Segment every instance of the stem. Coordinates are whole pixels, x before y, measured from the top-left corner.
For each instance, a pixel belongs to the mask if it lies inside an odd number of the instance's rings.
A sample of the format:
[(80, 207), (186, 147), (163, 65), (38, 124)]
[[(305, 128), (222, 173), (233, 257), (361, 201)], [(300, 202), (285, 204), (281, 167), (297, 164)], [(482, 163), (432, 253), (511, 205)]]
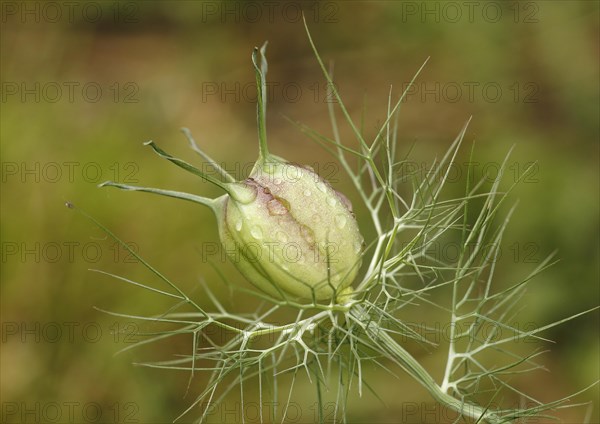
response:
[(210, 208), (216, 215), (220, 208), (223, 201), (223, 196), (216, 199), (208, 198), (187, 193), (169, 190), (165, 190), (156, 188), (134, 186), (107, 181), (98, 185), (98, 187), (115, 187), (127, 191), (135, 191), (146, 192), (190, 201), (201, 204)]
[(370, 319), (370, 317), (360, 306), (350, 309), (350, 315), (362, 328), (373, 341), (379, 346), (383, 347), (383, 351), (396, 362), (410, 375), (429, 391), (431, 396), (439, 403), (459, 413), (463, 416), (475, 419), (479, 422), (482, 420), (491, 424), (501, 423), (502, 419), (496, 414), (486, 409), (476, 405), (462, 401), (444, 392), (425, 368), (407, 351), (399, 344), (381, 327), (374, 321)]
[(150, 146), (154, 151), (157, 154), (161, 157), (168, 160), (178, 166), (190, 172), (219, 187), (225, 191), (229, 192), (227, 185), (219, 180), (186, 162), (169, 154), (156, 145), (153, 141), (149, 141), (144, 143), (144, 145)]
[[(267, 144), (266, 123), (266, 82), (267, 64), (265, 54), (267, 44), (266, 41), (260, 49), (255, 46), (252, 56), (252, 60), (255, 70), (257, 90), (257, 117), (259, 141), (259, 161), (265, 161), (269, 156)], [(260, 54), (260, 66), (258, 63), (258, 57)]]
[(181, 130), (190, 143), (190, 147), (197, 153), (217, 171), (227, 182), (235, 182), (235, 178), (230, 174), (223, 168), (205, 152), (198, 146), (189, 129), (184, 127)]

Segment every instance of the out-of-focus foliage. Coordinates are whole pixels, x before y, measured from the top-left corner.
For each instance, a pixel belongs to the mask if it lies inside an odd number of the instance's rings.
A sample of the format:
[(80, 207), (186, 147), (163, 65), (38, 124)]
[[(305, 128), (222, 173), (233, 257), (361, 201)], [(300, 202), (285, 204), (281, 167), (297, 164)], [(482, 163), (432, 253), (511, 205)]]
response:
[[(211, 253), (218, 241), (212, 213), (193, 204), (96, 188), (96, 183), (109, 179), (211, 195), (219, 191), (170, 166), (141, 145), (151, 138), (180, 157), (193, 158), (178, 127), (188, 126), (200, 144), (240, 179), (256, 159), (255, 91), (250, 56), (252, 48), (268, 40), (270, 94), (267, 124), (272, 152), (312, 166), (357, 202), (357, 197), (330, 157), (286, 121), (288, 117), (329, 133), (326, 87), (313, 57), (298, 14), (300, 3), (234, 2), (57, 2), (55, 11), (44, 2), (2, 2), (1, 72), (2, 250), (2, 346), (1, 370), (2, 422), (19, 422), (26, 406), (47, 421), (54, 416), (48, 406), (57, 403), (64, 421), (71, 410), (76, 421), (91, 420), (96, 407), (104, 421), (170, 421), (190, 403), (194, 390), (185, 398), (188, 375), (136, 368), (130, 362), (188, 352), (190, 340), (184, 338), (160, 351), (142, 349), (111, 357), (129, 342), (128, 334), (140, 324), (108, 316), (93, 307), (131, 313), (161, 313), (166, 309), (157, 298), (87, 270), (93, 267), (147, 282), (153, 278), (93, 224), (62, 206), (69, 200), (88, 212), (136, 248), (152, 264), (187, 289), (199, 304), (205, 302), (199, 280), (203, 279), (234, 305), (207, 259), (211, 259), (229, 280), (242, 279), (222, 255)], [(521, 320), (543, 324), (597, 305), (599, 296), (598, 151), (599, 131), (598, 2), (301, 2), (313, 37), (325, 60), (332, 60), (340, 91), (355, 118), (365, 111), (364, 131), (372, 136), (385, 113), (390, 85), (397, 97), (427, 57), (431, 59), (401, 108), (399, 134), (417, 172), (426, 172), (427, 166), (444, 151), (470, 115), (474, 116), (466, 140), (475, 142), (476, 173), (492, 175), (507, 151), (514, 145), (506, 181), (508, 186), (534, 161), (534, 172), (516, 188), (512, 198), (520, 201), (507, 234), (498, 276), (508, 284), (518, 280), (555, 249), (560, 260), (532, 284)], [(598, 379), (598, 314), (594, 312), (543, 335), (557, 342), (543, 359), (550, 370), (518, 383), (546, 401), (572, 392)], [(373, 372), (372, 385), (390, 408), (384, 410), (370, 393), (355, 404), (354, 420), (391, 422), (402, 412), (406, 422), (439, 421), (445, 417), (414, 415), (430, 398), (410, 380)], [(463, 193), (470, 147), (469, 142), (456, 166), (455, 194)], [(314, 391), (303, 381), (302, 422), (313, 421)], [(439, 376), (443, 371), (434, 356), (416, 345), (412, 350)], [(566, 422), (580, 422), (585, 409), (561, 413)], [(576, 400), (598, 398), (597, 388)], [(599, 420), (596, 404), (591, 421)]]

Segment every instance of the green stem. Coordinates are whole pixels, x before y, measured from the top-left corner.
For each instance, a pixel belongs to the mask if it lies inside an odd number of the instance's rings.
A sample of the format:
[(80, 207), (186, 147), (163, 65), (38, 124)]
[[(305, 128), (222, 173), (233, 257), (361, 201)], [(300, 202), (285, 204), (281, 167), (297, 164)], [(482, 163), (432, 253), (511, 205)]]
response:
[(231, 183), (235, 182), (235, 178), (230, 174), (223, 168), (205, 152), (198, 146), (189, 129), (184, 127), (185, 128), (181, 128), (182, 133), (184, 134), (190, 144), (190, 147), (197, 153), (217, 171), (226, 181)]
[[(266, 123), (266, 82), (267, 64), (265, 54), (267, 43), (266, 43), (259, 49), (255, 46), (252, 56), (252, 60), (255, 70), (257, 90), (257, 116), (260, 156), (259, 161), (265, 161), (269, 156), (267, 144)], [(258, 57), (260, 53), (260, 67), (258, 63)]]
[(178, 166), (190, 172), (215, 185), (228, 192), (227, 184), (220, 181), (212, 176), (207, 174), (201, 170), (184, 161), (169, 154), (156, 145), (153, 141), (149, 141), (144, 143), (144, 145), (150, 146), (154, 151), (157, 154), (161, 157), (168, 160)]
[(118, 183), (110, 181), (106, 181), (98, 185), (100, 187), (105, 187), (109, 186), (118, 188), (122, 190), (146, 192), (190, 201), (209, 207), (216, 215), (223, 202), (223, 196), (216, 199), (213, 199), (181, 192), (160, 189), (156, 188), (132, 186)]
[(407, 351), (399, 344), (382, 328), (375, 322), (371, 320), (369, 316), (361, 307), (358, 306), (349, 310), (351, 315), (373, 341), (379, 346), (383, 347), (384, 353), (397, 362), (403, 369), (423, 386), (424, 386), (435, 400), (441, 404), (457, 412), (463, 416), (475, 419), (479, 422), (482, 420), (491, 424), (502, 423), (502, 419), (495, 413), (479, 406), (459, 400), (443, 391), (426, 369)]

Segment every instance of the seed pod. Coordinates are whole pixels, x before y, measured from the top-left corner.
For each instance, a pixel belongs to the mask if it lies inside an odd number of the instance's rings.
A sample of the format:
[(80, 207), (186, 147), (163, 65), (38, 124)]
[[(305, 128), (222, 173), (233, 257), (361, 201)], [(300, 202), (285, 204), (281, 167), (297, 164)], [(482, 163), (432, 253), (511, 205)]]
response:
[(258, 49), (254, 51), (253, 58), (259, 91), (258, 100), (258, 120), (260, 147), (259, 158), (248, 178), (239, 183), (198, 148), (188, 131), (184, 130), (193, 148), (219, 172), (226, 182), (219, 180), (164, 152), (152, 142), (147, 143), (162, 157), (224, 189), (228, 193), (216, 199), (211, 199), (173, 191), (130, 186), (109, 182), (103, 184), (129, 190), (146, 191), (197, 202), (211, 207), (217, 218), (220, 238), (228, 256), (238, 269), (255, 287), (278, 299), (298, 298), (323, 301), (337, 298), (343, 291), (346, 295), (359, 270), (364, 243), (348, 199), (334, 189), (311, 169), (288, 162), (268, 152), (265, 125), (265, 84), (266, 62), (261, 48), (261, 69), (256, 64)]
[(226, 250), (240, 271), (257, 287), (273, 296), (291, 295), (295, 297), (321, 300), (328, 299), (350, 285), (356, 276), (360, 265), (363, 241), (355, 219), (345, 197), (336, 192), (328, 183), (311, 170), (289, 163), (273, 162), (264, 167), (259, 167), (241, 184), (251, 193), (245, 202), (228, 197), (219, 220), (220, 236)]

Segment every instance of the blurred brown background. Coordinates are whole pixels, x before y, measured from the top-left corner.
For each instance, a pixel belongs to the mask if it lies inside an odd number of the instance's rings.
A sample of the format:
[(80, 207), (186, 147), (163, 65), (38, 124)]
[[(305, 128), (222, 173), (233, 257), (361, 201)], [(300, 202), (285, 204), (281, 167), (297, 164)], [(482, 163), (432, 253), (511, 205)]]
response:
[[(330, 135), (324, 80), (309, 45), (299, 14), (302, 10), (325, 63), (335, 62), (335, 78), (352, 116), (358, 121), (365, 106), (364, 131), (371, 136), (384, 118), (390, 84), (398, 95), (428, 56), (430, 60), (400, 111), (399, 140), (404, 152), (414, 145), (415, 166), (424, 166), (443, 153), (468, 118), (473, 115), (462, 160), (467, 161), (473, 140), (480, 173), (492, 172), (514, 144), (507, 183), (521, 176), (528, 164), (537, 160), (534, 174), (517, 187), (512, 198), (520, 202), (507, 233), (499, 285), (517, 281), (555, 249), (560, 261), (535, 280), (523, 302), (525, 320), (541, 325), (596, 306), (599, 299), (598, 186), (599, 94), (599, 6), (594, 1), (460, 2), (194, 2), (190, 1), (116, 2), (1, 2), (1, 14), (2, 294), (1, 394), (3, 422), (170, 422), (192, 401), (192, 394), (185, 396), (188, 374), (133, 367), (130, 363), (150, 358), (168, 358), (189, 348), (189, 340), (112, 355), (131, 341), (129, 335), (139, 324), (100, 313), (92, 307), (134, 314), (163, 313), (168, 302), (87, 270), (92, 267), (147, 282), (149, 274), (88, 220), (64, 207), (66, 200), (77, 204), (132, 245), (152, 264), (186, 289), (200, 304), (208, 304), (197, 282), (201, 276), (219, 292), (219, 278), (205, 259), (207, 243), (218, 242), (212, 213), (194, 204), (95, 187), (107, 179), (215, 196), (219, 191), (154, 156), (141, 142), (152, 139), (177, 156), (193, 160), (179, 127), (188, 126), (200, 144), (240, 179), (257, 156), (253, 72), (249, 58), (253, 47), (268, 40), (270, 95), (268, 126), (271, 151), (296, 162), (312, 164), (355, 200), (343, 173), (331, 165), (332, 158), (287, 122), (286, 116)], [(553, 341), (542, 361), (550, 371), (519, 379), (520, 387), (547, 402), (569, 394), (598, 380), (598, 315), (597, 311), (542, 334)], [(371, 384), (388, 405), (386, 410), (370, 393), (352, 403), (350, 422), (437, 422), (450, 420), (436, 412), (430, 397), (407, 376), (396, 379), (380, 371), (372, 371)], [(306, 406), (298, 422), (313, 422), (314, 391), (306, 380), (298, 383), (298, 403)], [(438, 379), (443, 373), (443, 352), (430, 353), (413, 349)], [(584, 407), (557, 413), (565, 422), (580, 423), (589, 411)], [(596, 401), (589, 419), (598, 423), (597, 387), (572, 400), (576, 402)], [(225, 276), (239, 278), (229, 263), (221, 263)], [(192, 387), (201, 387), (204, 376), (197, 376)], [(236, 411), (225, 418), (236, 422)]]

